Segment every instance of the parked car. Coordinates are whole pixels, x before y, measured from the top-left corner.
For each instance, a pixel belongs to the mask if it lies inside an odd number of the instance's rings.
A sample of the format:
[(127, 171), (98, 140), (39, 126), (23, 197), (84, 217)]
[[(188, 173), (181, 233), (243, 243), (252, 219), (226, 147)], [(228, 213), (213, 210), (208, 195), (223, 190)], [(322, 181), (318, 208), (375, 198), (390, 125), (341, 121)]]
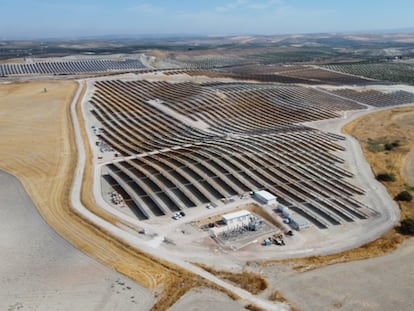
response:
[(182, 216), (180, 212), (176, 212), (172, 217), (173, 219), (177, 220), (181, 218)]

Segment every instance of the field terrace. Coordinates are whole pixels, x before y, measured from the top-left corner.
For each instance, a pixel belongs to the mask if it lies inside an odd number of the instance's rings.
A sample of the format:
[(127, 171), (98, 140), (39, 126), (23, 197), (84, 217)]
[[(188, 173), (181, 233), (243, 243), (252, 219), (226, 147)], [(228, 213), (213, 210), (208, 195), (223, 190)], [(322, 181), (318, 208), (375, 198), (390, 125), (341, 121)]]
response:
[(368, 218), (378, 213), (373, 210), (356, 199), (365, 192), (352, 183), (353, 175), (342, 167), (344, 160), (338, 155), (345, 149), (339, 144), (345, 137), (304, 126), (302, 122), (339, 118), (342, 111), (364, 109), (363, 105), (307, 87), (241, 83), (218, 83), (199, 84), (188, 82), (174, 83), (159, 81), (138, 80), (134, 81), (105, 80), (95, 82), (94, 91), (88, 104), (98, 130), (98, 139), (114, 149), (120, 155), (102, 165), (102, 179), (122, 196), (127, 204), (139, 219), (144, 220), (173, 213), (246, 193), (253, 190), (266, 189), (278, 196), (279, 200), (321, 229)]

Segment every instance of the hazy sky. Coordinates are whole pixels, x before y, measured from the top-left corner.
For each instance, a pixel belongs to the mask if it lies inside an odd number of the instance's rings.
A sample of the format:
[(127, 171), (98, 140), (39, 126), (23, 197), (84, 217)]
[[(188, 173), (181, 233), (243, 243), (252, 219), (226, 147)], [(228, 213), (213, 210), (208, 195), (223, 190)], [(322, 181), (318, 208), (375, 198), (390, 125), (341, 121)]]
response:
[(227, 1), (209, 0), (176, 1), (172, 0), (15, 0), (0, 0), (0, 39), (19, 38), (72, 37), (113, 34), (137, 35), (145, 34), (276, 34), (322, 32), (341, 32), (409, 28), (414, 27), (414, 0), (243, 0), (231, 0)]

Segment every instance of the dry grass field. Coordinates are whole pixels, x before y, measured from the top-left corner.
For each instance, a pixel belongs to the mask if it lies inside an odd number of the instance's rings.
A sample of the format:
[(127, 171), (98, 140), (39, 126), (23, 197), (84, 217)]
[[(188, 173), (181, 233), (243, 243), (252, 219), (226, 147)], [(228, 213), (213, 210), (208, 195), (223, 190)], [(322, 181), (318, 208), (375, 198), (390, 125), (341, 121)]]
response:
[(72, 210), (70, 203), (70, 190), (77, 157), (69, 108), (79, 84), (68, 81), (49, 81), (6, 84), (0, 85), (0, 146), (0, 168), (16, 176), (22, 183), (30, 195), (45, 220), (66, 239), (78, 248), (110, 267), (126, 275), (159, 294), (154, 310), (165, 310), (190, 289), (206, 285), (205, 281), (186, 271), (157, 260), (135, 250), (99, 230)]
[[(349, 124), (344, 129), (345, 133), (349, 134), (357, 138), (363, 149), (365, 155), (373, 170), (375, 175), (383, 173), (390, 173), (394, 174), (396, 178), (396, 182), (386, 182), (385, 185), (393, 198), (400, 192), (409, 189), (413, 188), (414, 170), (406, 169), (412, 165), (414, 154), (414, 107), (402, 107), (382, 111), (370, 114)], [(406, 203), (400, 201), (400, 206), (402, 213), (402, 219), (409, 217), (414, 217), (414, 202)], [(398, 142), (399, 146), (390, 150), (383, 150), (384, 144)]]

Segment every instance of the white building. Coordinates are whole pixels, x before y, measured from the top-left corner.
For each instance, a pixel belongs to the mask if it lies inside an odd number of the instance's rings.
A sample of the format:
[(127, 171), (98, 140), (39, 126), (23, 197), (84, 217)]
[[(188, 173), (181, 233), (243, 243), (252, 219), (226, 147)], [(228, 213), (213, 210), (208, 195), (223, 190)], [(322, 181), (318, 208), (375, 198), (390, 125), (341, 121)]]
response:
[(263, 190), (259, 190), (261, 191), (255, 191), (253, 195), (257, 200), (266, 205), (275, 204), (277, 204), (277, 197), (270, 193), (270, 192)]
[(249, 220), (250, 216), (251, 218), (251, 214), (249, 211), (245, 210), (240, 210), (242, 211), (239, 211), (223, 215), (223, 220), (226, 225), (230, 225), (236, 223), (240, 223)]
[(289, 225), (294, 229), (298, 231), (309, 228), (311, 226), (310, 222), (301, 216), (297, 214), (293, 214), (289, 219), (290, 221)]
[(282, 216), (290, 226), (292, 228), (298, 231), (309, 228), (311, 225), (309, 221), (300, 215), (292, 211), (286, 206), (280, 204), (278, 208), (278, 209)]

